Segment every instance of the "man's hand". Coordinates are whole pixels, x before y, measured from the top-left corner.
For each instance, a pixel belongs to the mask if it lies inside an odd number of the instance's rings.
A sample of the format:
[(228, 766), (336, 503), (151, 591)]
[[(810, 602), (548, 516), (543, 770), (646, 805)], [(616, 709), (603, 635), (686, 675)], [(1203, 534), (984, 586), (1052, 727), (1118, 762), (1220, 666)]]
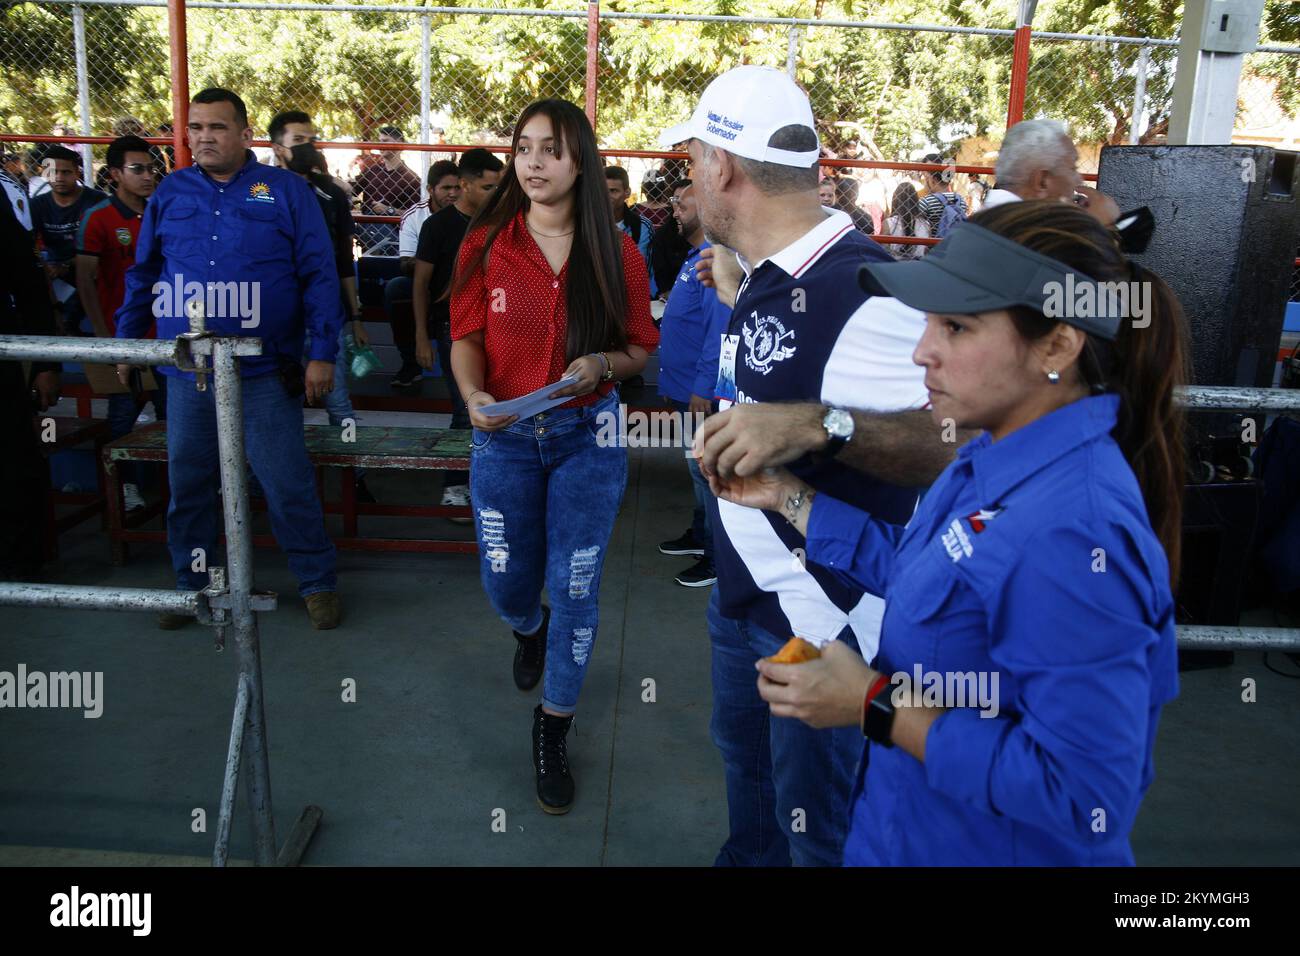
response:
[(433, 367), (434, 361), (433, 357), (434, 351), (431, 340), (426, 336), (417, 336), (415, 348), (415, 358), (417, 363), (423, 369), (431, 371)]
[(698, 395), (692, 394), (688, 404), (688, 411), (693, 415), (698, 415), (706, 417), (713, 413), (712, 404), (710, 400)]
[(1081, 185), (1076, 187), (1075, 204), (1098, 220), (1103, 226), (1110, 227), (1117, 221), (1120, 215), (1120, 210), (1114, 199), (1108, 195), (1092, 187)]
[(359, 319), (352, 320), (352, 327), (354, 340), (358, 346), (365, 346), (369, 345), (368, 335), (365, 330), (363, 322)]
[(808, 453), (824, 448), (828, 439), (822, 423), (826, 408), (818, 404), (759, 403), (738, 405), (708, 418), (696, 434), (693, 446), (704, 475), (719, 474), (723, 479), (754, 476), (762, 470), (791, 462)]
[(319, 401), (333, 389), (334, 381), (334, 363), (318, 360), (312, 360), (307, 364), (304, 381), (306, 397), (309, 403), (315, 403)]
[(704, 285), (715, 289), (719, 299), (726, 305), (734, 305), (740, 281), (743, 274), (734, 252), (725, 246), (713, 245), (702, 251), (695, 267), (699, 281)]
[(130, 373), (133, 366), (125, 363), (120, 363), (115, 366), (117, 379), (124, 386), (128, 386)]
[(32, 388), (36, 402), (39, 411), (44, 411), (58, 403), (60, 395), (60, 372), (47, 371), (37, 374), (33, 379)]
[(798, 494), (802, 490), (806, 492), (811, 490), (810, 486), (796, 478), (785, 468), (765, 469), (752, 477), (735, 477), (724, 479), (715, 474), (709, 476), (710, 489), (715, 496), (745, 507), (776, 512), (780, 511), (788, 498)]
[(759, 695), (770, 704), (772, 716), (794, 717), (815, 728), (859, 726), (864, 699), (871, 682), (877, 675), (867, 665), (859, 654), (840, 641), (834, 640), (821, 648), (821, 658), (796, 664), (773, 664), (762, 658), (757, 662)]

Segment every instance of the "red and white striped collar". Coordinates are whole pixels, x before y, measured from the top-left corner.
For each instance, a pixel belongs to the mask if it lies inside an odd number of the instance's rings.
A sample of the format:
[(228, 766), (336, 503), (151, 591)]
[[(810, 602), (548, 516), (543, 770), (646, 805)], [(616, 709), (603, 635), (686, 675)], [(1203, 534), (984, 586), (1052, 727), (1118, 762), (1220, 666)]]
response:
[(742, 256), (736, 256), (748, 276), (764, 262), (770, 261), (794, 278), (798, 278), (820, 259), (834, 244), (855, 228), (851, 217), (843, 211), (822, 207), (827, 216), (822, 222), (793, 242), (777, 252), (756, 263), (751, 267)]

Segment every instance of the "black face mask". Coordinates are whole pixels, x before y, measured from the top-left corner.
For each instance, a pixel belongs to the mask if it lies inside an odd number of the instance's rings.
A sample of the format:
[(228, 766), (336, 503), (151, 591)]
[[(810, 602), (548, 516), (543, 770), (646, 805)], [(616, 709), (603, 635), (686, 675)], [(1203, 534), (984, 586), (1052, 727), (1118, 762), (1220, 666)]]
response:
[(288, 168), (295, 173), (306, 174), (315, 171), (321, 164), (322, 156), (313, 143), (307, 142), (290, 147), (291, 157), (288, 163)]
[(1116, 228), (1119, 233), (1121, 249), (1127, 254), (1134, 255), (1145, 251), (1153, 234), (1156, 220), (1148, 207), (1144, 206), (1120, 215), (1116, 221)]

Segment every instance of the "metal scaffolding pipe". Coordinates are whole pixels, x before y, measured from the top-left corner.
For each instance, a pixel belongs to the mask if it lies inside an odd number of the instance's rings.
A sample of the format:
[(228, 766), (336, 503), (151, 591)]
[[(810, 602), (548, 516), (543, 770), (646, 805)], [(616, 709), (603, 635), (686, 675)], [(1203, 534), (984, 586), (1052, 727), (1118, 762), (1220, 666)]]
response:
[(176, 365), (177, 343), (173, 340), (137, 340), (81, 337), (37, 336), (0, 336), (0, 360), (146, 364), (155, 365)]
[(1295, 389), (1212, 386), (1188, 386), (1178, 390), (1178, 400), (1188, 410), (1254, 411), (1275, 412), (1300, 412), (1300, 390)]
[(241, 674), (238, 683), (222, 791), (213, 859), (213, 867), (225, 867), (228, 859), (230, 830), (233, 816), (242, 751), (243, 733), (247, 717), (249, 700), (248, 683)]
[(0, 606), (146, 612), (164, 612), (196, 616), (198, 607), (198, 592), (161, 589), (18, 583), (0, 583)]
[(1178, 625), (1177, 630), (1179, 648), (1187, 650), (1281, 651), (1290, 652), (1300, 652), (1300, 629), (1293, 628)]
[[(185, 349), (195, 355), (211, 355), (216, 336), (185, 340), (187, 344), (182, 348), (176, 339), (129, 339), (51, 336), (0, 336), (0, 360), (146, 364), (176, 366)], [(236, 356), (261, 355), (263, 342), (256, 338), (232, 337), (224, 340), (230, 342)]]
[(232, 341), (215, 338), (212, 360), (225, 526), (231, 626), (234, 636), (241, 681), (247, 687), (248, 699), (241, 744), (247, 756), (246, 795), (252, 822), (255, 863), (266, 866), (275, 865), (277, 853), (273, 814), (257, 620), (251, 605), (253, 562), (246, 468), (243, 441), (242, 387)]

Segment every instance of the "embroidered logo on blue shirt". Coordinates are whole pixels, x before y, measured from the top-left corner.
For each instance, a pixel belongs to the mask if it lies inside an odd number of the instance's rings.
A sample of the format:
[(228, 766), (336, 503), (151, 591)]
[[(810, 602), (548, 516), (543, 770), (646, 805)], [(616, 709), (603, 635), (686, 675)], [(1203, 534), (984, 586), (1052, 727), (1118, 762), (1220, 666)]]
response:
[(949, 528), (941, 537), (942, 542), (951, 559), (956, 563), (963, 555), (968, 558), (973, 555), (973, 548), (970, 539), (961, 525), (959, 519), (954, 519), (951, 523)]
[(795, 356), (796, 346), (784, 344), (795, 338), (794, 329), (787, 331), (779, 319), (769, 315), (760, 318), (755, 310), (750, 317), (756, 323), (751, 331), (748, 320), (742, 325), (742, 334), (746, 348), (745, 361), (749, 369), (766, 376), (771, 370), (772, 364)]
[(258, 182), (251, 185), (249, 189), (249, 198), (245, 201), (252, 202), (274, 203), (276, 201), (269, 185), (264, 182)]

